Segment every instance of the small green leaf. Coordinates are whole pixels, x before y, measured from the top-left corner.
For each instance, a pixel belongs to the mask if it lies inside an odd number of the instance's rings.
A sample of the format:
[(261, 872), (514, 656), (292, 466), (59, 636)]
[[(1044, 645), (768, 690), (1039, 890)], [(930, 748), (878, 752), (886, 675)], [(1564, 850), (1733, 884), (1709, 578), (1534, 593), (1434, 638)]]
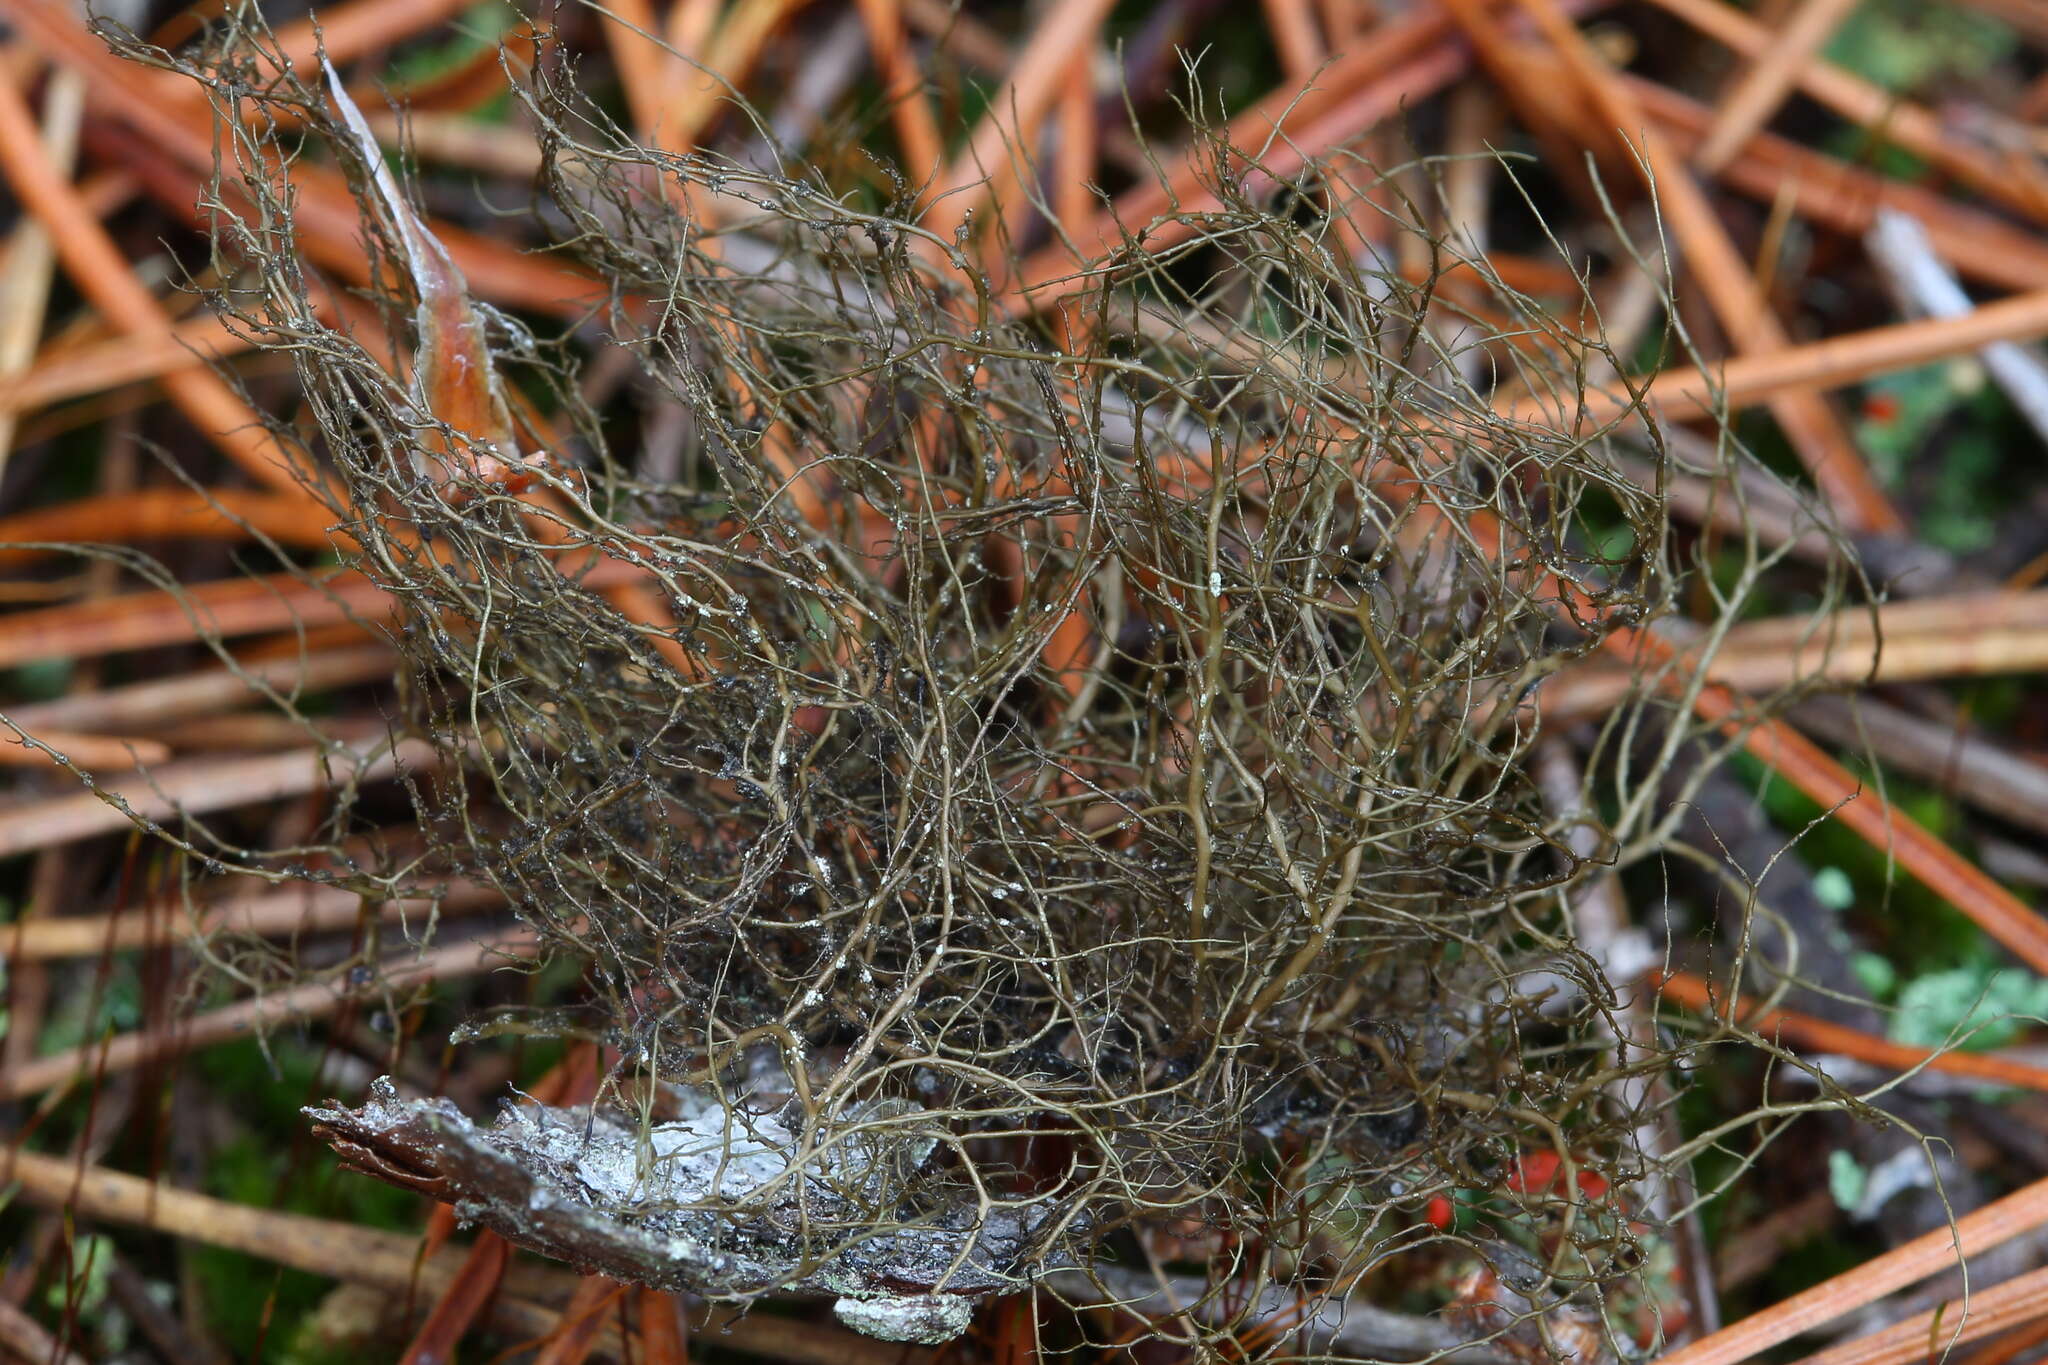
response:
[(1850, 965), (1866, 993), (1876, 999), (1887, 999), (1897, 987), (1897, 970), (1888, 959), (1877, 953), (1862, 951), (1852, 955)]
[(1845, 1211), (1853, 1213), (1861, 1204), (1868, 1185), (1868, 1174), (1852, 1154), (1841, 1148), (1831, 1152), (1829, 1158), (1829, 1190), (1836, 1204)]
[(1831, 909), (1846, 910), (1855, 904), (1856, 896), (1854, 885), (1847, 873), (1835, 866), (1826, 866), (1816, 870), (1811, 885), (1816, 898)]
[(48, 1287), (46, 1302), (53, 1311), (61, 1312), (73, 1307), (80, 1320), (89, 1320), (97, 1314), (106, 1297), (114, 1250), (111, 1240), (100, 1234), (89, 1234), (77, 1238), (73, 1244), (69, 1279), (61, 1279)]

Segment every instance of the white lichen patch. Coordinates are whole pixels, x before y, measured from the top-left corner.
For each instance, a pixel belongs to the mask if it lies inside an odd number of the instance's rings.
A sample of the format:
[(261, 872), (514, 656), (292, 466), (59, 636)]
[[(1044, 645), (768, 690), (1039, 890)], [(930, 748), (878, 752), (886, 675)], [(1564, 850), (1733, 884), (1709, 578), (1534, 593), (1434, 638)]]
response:
[(644, 1133), (602, 1118), (595, 1124), (566, 1124), (543, 1106), (514, 1109), (500, 1123), (498, 1133), (556, 1164), (565, 1176), (583, 1185), (588, 1202), (629, 1209), (656, 1203), (739, 1202), (788, 1172), (797, 1137), (772, 1118), (741, 1116), (736, 1123), (723, 1108), (699, 1103), (697, 1111), (680, 1120), (651, 1125)]
[(927, 1295), (863, 1298), (845, 1297), (835, 1302), (833, 1311), (842, 1323), (863, 1334), (886, 1341), (934, 1345), (949, 1341), (963, 1333), (970, 1323), (976, 1300), (962, 1295)]
[(618, 1111), (512, 1105), (486, 1130), (445, 1100), (410, 1101), (381, 1079), (361, 1109), (309, 1109), (323, 1134), (355, 1168), (452, 1203), (458, 1214), (520, 1245), (620, 1279), (740, 1302), (777, 1289), (832, 1293), (847, 1323), (888, 1340), (937, 1342), (963, 1331), (981, 1294), (1027, 1287), (1043, 1256), (1032, 1237), (1050, 1211), (1038, 1206), (986, 1208), (969, 1190), (952, 1191), (921, 1174), (937, 1139), (918, 1130), (926, 1111), (902, 1098), (852, 1106), (835, 1121), (801, 1134), (782, 1120), (699, 1093), (683, 1094), (676, 1118), (645, 1125)]

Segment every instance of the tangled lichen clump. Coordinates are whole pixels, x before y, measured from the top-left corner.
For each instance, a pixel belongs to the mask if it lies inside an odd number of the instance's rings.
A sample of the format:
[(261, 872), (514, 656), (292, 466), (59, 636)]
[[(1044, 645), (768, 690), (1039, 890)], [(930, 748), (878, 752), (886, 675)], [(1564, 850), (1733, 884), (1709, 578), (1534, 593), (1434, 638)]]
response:
[[(1512, 389), (1570, 398), (1599, 346), (1437, 240), (1420, 276), (1381, 266), (1339, 229), (1370, 210), (1386, 232), (1427, 233), (1363, 167), (1338, 161), (1279, 177), (1242, 149), (1212, 148), (1211, 206), (1171, 212), (1035, 292), (992, 281), (954, 236), (922, 227), (916, 190), (878, 204), (801, 174), (643, 148), (616, 134), (544, 63), (527, 97), (545, 132), (547, 211), (608, 293), (607, 336), (688, 419), (672, 468), (609, 448), (532, 336), (496, 313), (464, 314), (498, 375), (471, 374), (516, 434), (480, 430), (313, 313), (265, 118), (284, 111), (361, 184), (397, 354), (454, 343), (428, 334), (452, 283), (421, 278), (420, 245), (325, 96), (230, 43), (204, 72), (229, 115), (244, 173), (220, 194), (229, 237), (262, 276), (244, 322), (295, 356), (357, 562), (402, 604), (403, 725), (442, 756), (413, 780), (419, 815), (450, 870), (497, 886), (551, 949), (588, 962), (590, 1028), (616, 1051), (599, 1110), (653, 1134), (659, 1107), (716, 1098), (735, 1132), (766, 1113), (788, 1141), (787, 1176), (697, 1199), (646, 1178), (741, 1241), (771, 1227), (796, 1256), (740, 1261), (690, 1287), (738, 1299), (807, 1281), (822, 1256), (911, 1229), (1028, 1229), (987, 1272), (1003, 1278), (1094, 1255), (1131, 1226), (1222, 1229), (1247, 1273), (1330, 1294), (1420, 1233), (1419, 1203), (1450, 1188), (1494, 1189), (1532, 1143), (1603, 1169), (1602, 1196), (1520, 1191), (1524, 1215), (1556, 1224), (1514, 1283), (1538, 1307), (1628, 1273), (1627, 1182), (1642, 1169), (1601, 1026), (1612, 992), (1566, 932), (1561, 892), (1586, 870), (1529, 776), (1534, 687), (1550, 670), (1661, 609), (1668, 589), (1662, 504), (1611, 465), (1605, 434), (1506, 419), (1491, 398)], [(864, 1140), (918, 1153), (858, 1202), (803, 1199), (855, 1114)], [(985, 1292), (958, 1261), (901, 1293)], [(1528, 973), (1573, 990), (1523, 991)]]

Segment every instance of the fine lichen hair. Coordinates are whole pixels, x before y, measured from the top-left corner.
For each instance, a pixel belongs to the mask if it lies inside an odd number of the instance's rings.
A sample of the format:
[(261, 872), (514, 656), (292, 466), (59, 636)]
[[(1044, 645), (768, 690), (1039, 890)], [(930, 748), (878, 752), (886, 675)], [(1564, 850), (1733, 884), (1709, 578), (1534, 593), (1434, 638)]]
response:
[[(1664, 1053), (1616, 1046), (1615, 988), (1571, 934), (1570, 890), (1649, 838), (1644, 751), (1675, 753), (1684, 725), (1641, 735), (1635, 701), (1604, 718), (1592, 791), (1560, 808), (1532, 775), (1543, 678), (1665, 610), (1676, 580), (1647, 416), (1587, 425), (1576, 403), (1605, 348), (1590, 307), (1560, 318), (1436, 233), (1396, 179), (1342, 157), (1286, 173), (1211, 136), (1201, 202), (1166, 209), (1046, 280), (942, 220), (926, 185), (836, 186), (819, 170), (641, 147), (579, 94), (574, 72), (545, 58), (522, 93), (546, 154), (536, 210), (597, 291), (583, 323), (556, 339), (468, 299), (331, 93), (283, 70), (245, 15), (200, 58), (153, 55), (206, 81), (224, 117), (216, 238), (239, 283), (221, 301), (259, 344), (294, 356), (307, 410), (279, 435), (298, 444), (359, 569), (390, 592), (403, 665), (394, 729), (434, 755), (404, 773), (428, 851), (403, 871), (475, 879), (501, 891), (550, 955), (581, 963), (587, 994), (526, 1020), (477, 1020), (598, 1039), (610, 1060), (594, 1108), (504, 1120), (496, 1138), (434, 1105), (320, 1111), (358, 1149), (421, 1124), (446, 1161), (552, 1186), (619, 1236), (683, 1227), (721, 1272), (643, 1263), (641, 1278), (728, 1298), (838, 1286), (854, 1324), (939, 1336), (966, 1323), (962, 1296), (1205, 1245), (1212, 1283), (1283, 1284), (1315, 1301), (1435, 1235), (1422, 1207), (1452, 1190), (1507, 1190), (1522, 1232), (1482, 1247), (1510, 1299), (1534, 1314), (1623, 1292), (1640, 1259), (1631, 1189), (1655, 1159), (1638, 1141)], [(335, 327), (294, 241), (289, 162), (331, 160), (358, 189), (375, 320)], [(679, 457), (644, 459), (578, 398), (576, 356), (620, 355), (686, 419)], [(681, 1123), (746, 1178), (660, 1171)], [(1540, 1188), (1509, 1176), (1531, 1150), (1601, 1178)], [(910, 1240), (952, 1248), (915, 1275), (869, 1274)], [(612, 1184), (575, 1173), (575, 1141), (600, 1143)], [(579, 1235), (524, 1229), (534, 1245), (577, 1261)], [(1513, 396), (1548, 400), (1549, 420), (1515, 420)]]

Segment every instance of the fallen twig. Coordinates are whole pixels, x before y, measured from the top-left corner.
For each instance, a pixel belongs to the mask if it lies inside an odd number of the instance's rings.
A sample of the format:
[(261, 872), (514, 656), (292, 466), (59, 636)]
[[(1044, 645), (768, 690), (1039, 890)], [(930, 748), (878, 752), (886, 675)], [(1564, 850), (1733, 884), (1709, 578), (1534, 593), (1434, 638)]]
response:
[(1207, 1280), (1185, 1276), (1159, 1276), (1113, 1267), (1096, 1267), (1092, 1272), (1064, 1271), (1048, 1277), (1043, 1286), (1060, 1299), (1075, 1304), (1109, 1304), (1143, 1318), (1170, 1319), (1190, 1314), (1208, 1326), (1232, 1325), (1246, 1337), (1268, 1322), (1280, 1324), (1288, 1334), (1302, 1334), (1313, 1348), (1367, 1360), (1418, 1360), (1442, 1356), (1465, 1365), (1496, 1365), (1514, 1358), (1485, 1342), (1473, 1342), (1448, 1321), (1386, 1310), (1354, 1299), (1331, 1299), (1304, 1315), (1301, 1292), (1271, 1285), (1246, 1298), (1227, 1295)]
[[(0, 1184), (17, 1184), (21, 1198), (40, 1207), (71, 1210), (79, 1218), (145, 1227), (322, 1276), (378, 1286), (394, 1293), (438, 1292), (455, 1274), (468, 1249), (455, 1244), (422, 1261), (419, 1238), (338, 1221), (268, 1210), (201, 1195), (139, 1177), (0, 1143)], [(932, 1352), (874, 1341), (839, 1328), (762, 1314), (744, 1315), (700, 1306), (694, 1312), (696, 1333), (724, 1348), (805, 1365), (930, 1365)], [(508, 1270), (504, 1291), (491, 1308), (491, 1322), (517, 1339), (538, 1339), (555, 1330), (560, 1314), (535, 1300), (567, 1301), (581, 1277), (565, 1271), (514, 1263)]]
[[(43, 324), (56, 253), (48, 231), (36, 218), (25, 216), (9, 235), (0, 265), (0, 388), (14, 382), (33, 357)], [(69, 178), (75, 161), (79, 127), (83, 112), (84, 82), (73, 72), (60, 72), (51, 79), (46, 92), (42, 126), (43, 151), (51, 170)], [(4, 471), (13, 443), (15, 424), (13, 412), (0, 413), (0, 471)]]
[(86, 1043), (15, 1066), (0, 1081), (0, 1101), (35, 1094), (79, 1076), (96, 1078), (210, 1045), (256, 1034), (275, 1025), (327, 1016), (353, 1000), (376, 998), (371, 994), (489, 971), (533, 955), (538, 945), (529, 933), (515, 931), (401, 956), (382, 963), (361, 988), (321, 980), (266, 994), (179, 1021), (168, 1033), (140, 1030)]
[(190, 917), (181, 909), (150, 909), (101, 915), (40, 915), (0, 927), (0, 946), (12, 962), (51, 960), (177, 944), (188, 939), (222, 934), (267, 937), (301, 936), (351, 929), (366, 922), (404, 927), (433, 915), (478, 913), (504, 906), (504, 896), (496, 890), (467, 883), (454, 883), (441, 896), (386, 900), (366, 912), (364, 896), (341, 888), (304, 884), (203, 905)]
[(242, 662), (232, 669), (218, 668), (101, 690), (77, 692), (61, 698), (14, 708), (6, 714), (25, 731), (40, 736), (65, 729), (120, 733), (133, 728), (144, 731), (247, 704), (261, 695), (259, 688), (272, 688), (286, 696), (390, 678), (397, 668), (397, 656), (385, 645), (372, 644), (294, 653), (290, 656)]
[(0, 1298), (0, 1344), (8, 1354), (38, 1365), (88, 1365), (84, 1358), (71, 1351), (26, 1313), (7, 1300)]
[[(1936, 252), (1924, 226), (1906, 214), (1882, 208), (1864, 241), (1874, 261), (1883, 269), (1893, 287), (1915, 312), (1938, 318), (1966, 317), (1976, 307)], [(1987, 344), (1976, 352), (1984, 366), (2038, 435), (2048, 441), (2048, 369), (2036, 354), (2009, 340)]]
[[(1678, 665), (1687, 671), (1703, 667), (1708, 680), (1740, 691), (1755, 693), (1817, 683), (1878, 683), (2033, 672), (2048, 667), (2048, 590), (2025, 593), (2000, 592), (1918, 599), (1752, 622), (1729, 628), (1712, 657), (1703, 661), (1680, 655)], [(1561, 717), (1597, 714), (1644, 683), (1634, 668), (1611, 660), (1596, 660), (1561, 671), (1539, 693), (1546, 714)]]
[(2012, 754), (1972, 728), (1925, 720), (1873, 696), (1852, 698), (1822, 696), (1798, 703), (1790, 717), (1798, 726), (1852, 752), (1863, 748), (1887, 765), (1954, 795), (1993, 817), (2048, 835), (2048, 765)]
[(141, 824), (148, 828), (187, 817), (341, 786), (382, 780), (406, 770), (425, 768), (438, 760), (432, 747), (422, 741), (400, 741), (394, 744), (332, 746), (253, 756), (178, 760), (149, 771), (146, 785), (119, 789), (108, 788), (46, 799), (15, 802), (0, 808), (0, 858), (45, 849)]

